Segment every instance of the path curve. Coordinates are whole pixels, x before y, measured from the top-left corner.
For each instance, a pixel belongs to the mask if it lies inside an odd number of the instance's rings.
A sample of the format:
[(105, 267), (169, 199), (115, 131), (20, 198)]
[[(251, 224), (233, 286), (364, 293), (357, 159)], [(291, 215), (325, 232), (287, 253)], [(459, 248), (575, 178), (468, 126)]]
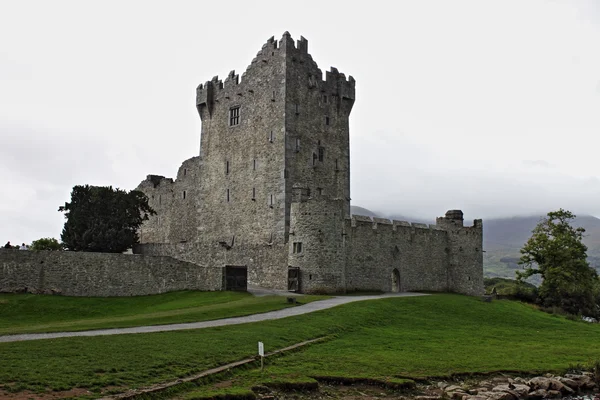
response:
[(245, 316), (198, 322), (190, 323), (184, 323), (123, 328), (105, 329), (71, 332), (64, 332), (29, 334), (21, 334), (0, 336), (0, 343), (69, 337), (82, 337), (127, 334), (160, 332), (195, 329), (232, 325), (272, 320), (305, 314), (334, 307), (340, 305), (358, 301), (371, 300), (394, 297), (404, 297), (423, 296), (427, 294), (415, 293), (387, 293), (389, 294), (364, 296), (340, 296), (313, 302), (295, 307)]

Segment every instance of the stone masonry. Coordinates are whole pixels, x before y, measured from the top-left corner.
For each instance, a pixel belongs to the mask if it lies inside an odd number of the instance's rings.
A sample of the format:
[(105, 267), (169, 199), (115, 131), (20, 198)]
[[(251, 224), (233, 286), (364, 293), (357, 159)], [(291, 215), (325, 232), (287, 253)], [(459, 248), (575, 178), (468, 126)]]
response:
[(223, 286), (223, 268), (204, 268), (194, 264), (164, 256), (156, 257), (140, 255), (60, 251), (24, 251), (5, 249), (0, 249), (0, 293), (15, 293), (22, 292), (48, 294), (60, 294), (70, 296), (93, 296), (100, 297), (149, 295), (181, 290), (221, 290)]
[(453, 209), (431, 226), (350, 215), (349, 117), (355, 100), (355, 80), (332, 67), (324, 76), (308, 52), (308, 41), (302, 37), (295, 43), (287, 31), (278, 42), (272, 37), (266, 42), (241, 77), (231, 70), (224, 82), (217, 77), (197, 87), (196, 105), (202, 124), (199, 156), (184, 161), (175, 180), (152, 174), (137, 187), (150, 198), (150, 204), (157, 212), (140, 230), (141, 243), (133, 250), (141, 254), (169, 256), (209, 268), (230, 266), (247, 267), (249, 284), (279, 289), (291, 289), (303, 292), (342, 292), (360, 290), (403, 291), (418, 290), (449, 291), (477, 295), (483, 293), (482, 224), (479, 219), (470, 227), (463, 226), (463, 213)]

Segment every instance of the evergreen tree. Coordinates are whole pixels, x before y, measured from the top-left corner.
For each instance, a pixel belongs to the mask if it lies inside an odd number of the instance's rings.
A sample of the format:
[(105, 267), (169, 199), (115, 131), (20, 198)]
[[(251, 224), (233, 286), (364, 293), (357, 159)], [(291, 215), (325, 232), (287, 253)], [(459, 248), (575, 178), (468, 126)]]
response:
[(149, 215), (155, 214), (154, 210), (148, 205), (148, 197), (143, 193), (135, 190), (128, 192), (110, 187), (86, 186), (77, 185), (73, 187), (71, 195), (71, 202), (59, 207), (59, 211), (65, 212), (66, 221), (61, 236), (62, 241), (66, 249), (74, 251), (106, 252), (119, 253), (131, 248), (139, 239), (137, 232), (143, 221), (148, 219)]

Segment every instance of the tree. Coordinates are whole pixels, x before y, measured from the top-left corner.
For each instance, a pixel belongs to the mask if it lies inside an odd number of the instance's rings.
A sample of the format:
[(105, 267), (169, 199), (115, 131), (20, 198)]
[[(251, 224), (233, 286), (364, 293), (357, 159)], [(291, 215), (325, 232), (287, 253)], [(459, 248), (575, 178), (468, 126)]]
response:
[(71, 194), (71, 202), (59, 207), (59, 212), (65, 212), (66, 221), (61, 236), (62, 241), (68, 250), (79, 251), (121, 253), (140, 241), (137, 232), (143, 221), (156, 212), (148, 204), (148, 198), (144, 193), (135, 190), (128, 192), (110, 187), (86, 186), (77, 185), (73, 187)]
[(540, 274), (543, 280), (539, 290), (539, 300), (544, 307), (558, 307), (571, 314), (582, 314), (592, 316), (598, 315), (598, 306), (595, 299), (599, 286), (598, 276), (595, 270), (590, 267), (587, 261), (587, 248), (582, 242), (584, 228), (573, 228), (570, 223), (576, 216), (569, 211), (560, 209), (549, 213), (537, 225), (532, 232), (532, 235), (521, 250), (522, 256), (519, 263), (525, 268), (523, 272), (517, 271), (517, 279), (521, 281), (535, 274)]
[(29, 249), (31, 250), (38, 251), (43, 250), (58, 251), (63, 249), (63, 245), (54, 238), (40, 238), (40, 239), (33, 241)]

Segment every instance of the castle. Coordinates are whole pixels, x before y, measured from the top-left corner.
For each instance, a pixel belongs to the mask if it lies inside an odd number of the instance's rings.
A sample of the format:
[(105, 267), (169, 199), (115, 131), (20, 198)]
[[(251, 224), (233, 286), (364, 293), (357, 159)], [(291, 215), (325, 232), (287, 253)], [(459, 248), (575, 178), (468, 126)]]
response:
[(232, 71), (223, 82), (216, 77), (197, 88), (196, 107), (202, 121), (200, 155), (183, 162), (175, 180), (152, 174), (138, 186), (148, 197), (157, 214), (144, 223), (140, 231), (140, 244), (135, 247), (134, 253), (170, 257), (205, 267), (225, 268), (228, 288), (244, 287), (247, 282), (252, 285), (310, 293), (364, 290), (391, 291), (450, 291), (473, 295), (483, 293), (482, 221), (475, 220), (473, 226), (464, 227), (462, 211), (450, 210), (432, 225), (350, 215), (349, 117), (355, 100), (355, 80), (332, 67), (324, 76), (308, 52), (308, 41), (302, 37), (295, 43), (287, 31), (279, 41), (270, 37), (241, 77)]

